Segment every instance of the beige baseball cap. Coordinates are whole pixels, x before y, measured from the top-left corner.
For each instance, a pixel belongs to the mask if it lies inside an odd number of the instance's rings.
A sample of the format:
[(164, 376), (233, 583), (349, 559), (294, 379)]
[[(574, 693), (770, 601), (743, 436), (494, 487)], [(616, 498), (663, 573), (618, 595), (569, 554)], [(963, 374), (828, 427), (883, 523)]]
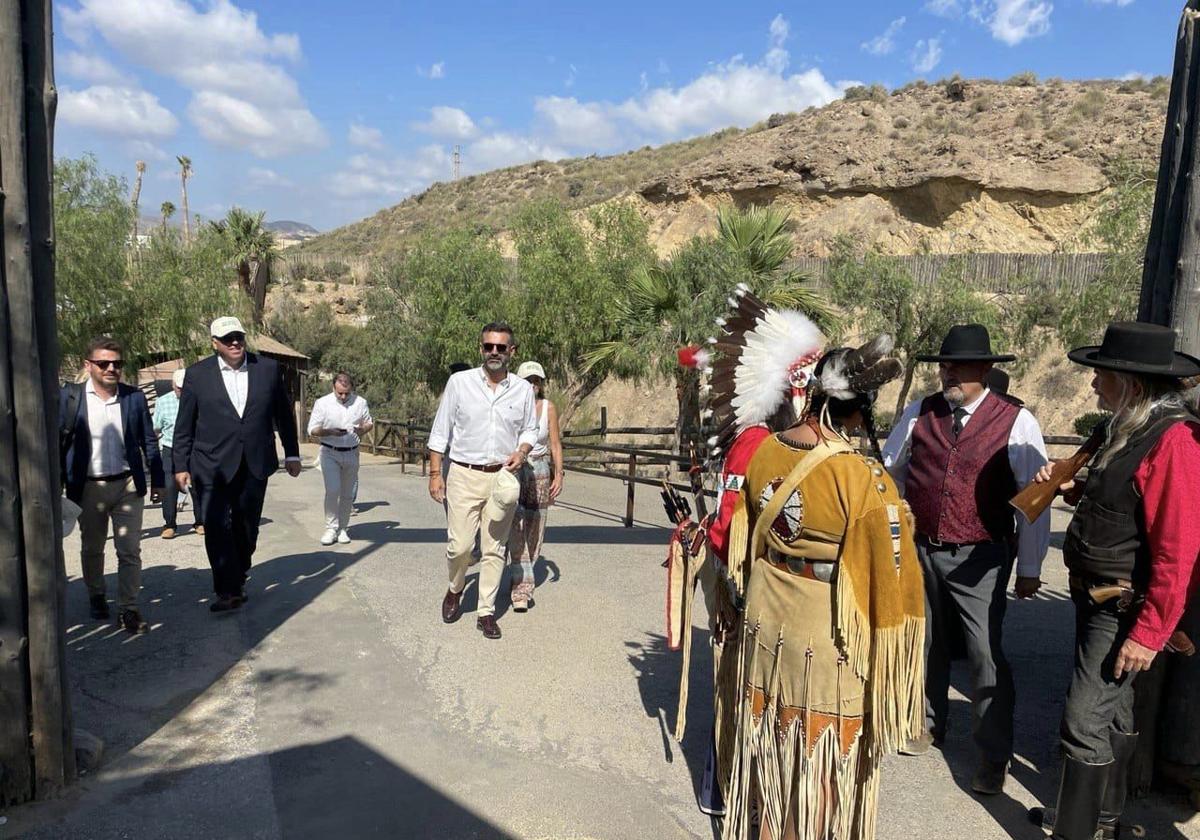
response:
[(172, 375), (172, 382), (175, 387), (182, 388), (184, 384), (185, 376), (185, 368), (179, 368), (174, 371)]
[(527, 379), (531, 376), (537, 376), (544, 380), (547, 378), (543, 368), (537, 361), (526, 361), (521, 364), (517, 371), (517, 376), (523, 379)]
[(245, 334), (246, 331), (238, 318), (233, 316), (222, 316), (211, 322), (210, 329), (210, 335), (217, 338), (223, 337), (232, 333), (239, 332)]

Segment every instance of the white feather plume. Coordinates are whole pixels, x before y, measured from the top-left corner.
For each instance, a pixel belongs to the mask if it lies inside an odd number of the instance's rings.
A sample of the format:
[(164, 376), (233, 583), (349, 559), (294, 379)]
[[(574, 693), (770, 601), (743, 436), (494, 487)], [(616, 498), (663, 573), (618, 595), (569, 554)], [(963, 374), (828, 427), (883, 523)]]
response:
[(825, 340), (819, 329), (809, 318), (798, 312), (790, 310), (768, 310), (766, 316), (757, 323), (754, 329), (745, 334), (746, 343), (734, 375), (734, 395), (732, 403), (739, 427), (744, 428), (768, 420), (787, 397), (789, 390), (789, 369), (799, 359), (821, 349)]

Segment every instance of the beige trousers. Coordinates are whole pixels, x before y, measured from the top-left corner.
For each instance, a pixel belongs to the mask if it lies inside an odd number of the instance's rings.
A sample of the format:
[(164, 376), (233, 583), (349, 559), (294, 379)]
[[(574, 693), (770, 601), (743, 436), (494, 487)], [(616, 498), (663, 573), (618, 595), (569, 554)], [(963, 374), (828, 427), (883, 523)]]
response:
[(348, 528), (353, 502), (353, 491), (358, 478), (360, 458), (358, 450), (340, 452), (325, 446), (320, 446), (320, 465), (325, 487), (324, 510), (327, 529), (343, 530)]
[(111, 519), (113, 527), (113, 540), (118, 562), (118, 605), (120, 609), (136, 608), (140, 586), (142, 565), (140, 547), (144, 502), (144, 498), (138, 494), (131, 476), (124, 480), (98, 482), (88, 480), (84, 486), (78, 522), (81, 540), (81, 563), (84, 580), (90, 595), (105, 595), (104, 566), (104, 551)]
[(492, 493), (500, 473), (487, 473), (452, 464), (449, 469), (446, 484), (448, 542), (447, 551), (450, 591), (458, 594), (464, 589), (466, 571), (471, 562), (476, 532), (480, 535), (482, 555), (479, 574), (477, 615), (493, 615), (505, 564), (504, 550), (517, 504), (516, 482), (514, 478), (512, 492)]

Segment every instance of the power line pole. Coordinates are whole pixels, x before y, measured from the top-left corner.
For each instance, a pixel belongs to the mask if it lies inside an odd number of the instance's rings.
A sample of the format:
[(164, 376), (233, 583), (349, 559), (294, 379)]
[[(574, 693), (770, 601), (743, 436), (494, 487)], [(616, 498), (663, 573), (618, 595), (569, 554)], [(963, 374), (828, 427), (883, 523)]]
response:
[(453, 180), (458, 181), (461, 175), (461, 149), (460, 145), (456, 144), (453, 150)]

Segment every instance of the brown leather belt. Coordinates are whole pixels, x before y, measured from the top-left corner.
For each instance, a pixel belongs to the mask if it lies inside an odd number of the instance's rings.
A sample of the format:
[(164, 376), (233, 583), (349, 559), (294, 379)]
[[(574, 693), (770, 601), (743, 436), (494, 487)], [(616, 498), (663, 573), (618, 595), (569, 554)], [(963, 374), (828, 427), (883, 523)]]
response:
[(487, 473), (492, 473), (499, 472), (504, 466), (503, 464), (481, 465), (469, 464), (451, 459), (451, 463), (471, 470)]
[(90, 476), (86, 478), (87, 481), (92, 482), (109, 482), (127, 480), (131, 475), (131, 471), (123, 471), (125, 472), (102, 476)]
[[(783, 562), (768, 557), (764, 559), (767, 563), (780, 570), (789, 574), (824, 583), (830, 583), (816, 576), (813, 569), (812, 561), (803, 560), (804, 565), (798, 569), (789, 563)], [(795, 558), (800, 561), (803, 558)]]

